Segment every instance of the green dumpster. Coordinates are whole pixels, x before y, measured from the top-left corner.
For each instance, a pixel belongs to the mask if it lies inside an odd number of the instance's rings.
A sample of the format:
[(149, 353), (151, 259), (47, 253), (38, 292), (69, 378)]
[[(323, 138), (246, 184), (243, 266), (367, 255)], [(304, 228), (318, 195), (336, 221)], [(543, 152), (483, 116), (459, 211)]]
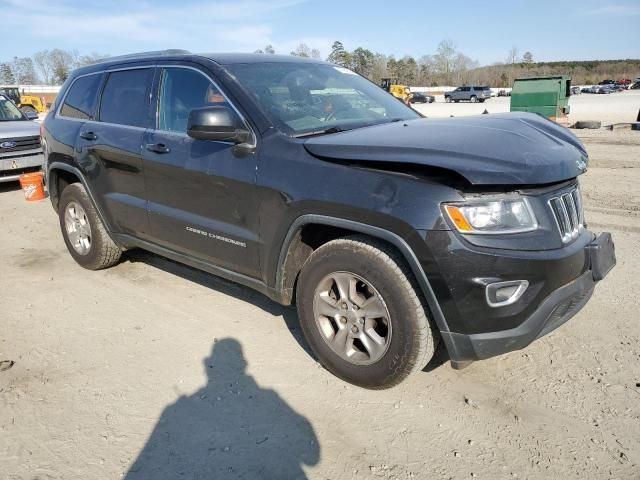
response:
[(564, 123), (568, 122), (567, 116), (570, 110), (568, 103), (571, 92), (571, 77), (567, 76), (548, 76), (544, 77), (535, 77), (516, 79), (513, 84), (510, 111), (522, 111), (538, 113), (552, 120), (560, 123)]

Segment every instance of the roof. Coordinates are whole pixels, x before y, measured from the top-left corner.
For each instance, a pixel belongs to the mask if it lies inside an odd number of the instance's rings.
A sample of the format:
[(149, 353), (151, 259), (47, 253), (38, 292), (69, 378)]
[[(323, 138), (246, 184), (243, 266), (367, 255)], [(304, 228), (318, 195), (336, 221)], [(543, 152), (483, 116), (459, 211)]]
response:
[(193, 60), (199, 58), (205, 58), (214, 62), (220, 65), (227, 65), (249, 63), (301, 63), (330, 64), (321, 60), (290, 55), (263, 54), (253, 53), (207, 53), (195, 54), (185, 50), (175, 49), (167, 49), (169, 50), (142, 52), (105, 58), (98, 62), (78, 69), (74, 72), (73, 76), (99, 71), (115, 65), (140, 61), (148, 61), (152, 62), (159, 59), (170, 60)]
[(302, 62), (309, 63), (328, 63), (321, 60), (291, 55), (264, 54), (256, 53), (205, 53), (196, 55), (207, 58), (219, 64), (224, 65), (246, 63), (298, 63)]

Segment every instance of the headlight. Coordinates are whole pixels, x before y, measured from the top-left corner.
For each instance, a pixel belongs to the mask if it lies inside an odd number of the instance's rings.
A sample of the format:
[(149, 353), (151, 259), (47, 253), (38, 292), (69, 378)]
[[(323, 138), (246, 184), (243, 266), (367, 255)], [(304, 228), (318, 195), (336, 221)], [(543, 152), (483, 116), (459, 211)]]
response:
[(502, 234), (527, 232), (538, 229), (537, 220), (526, 198), (517, 198), (513, 199), (499, 199), (487, 201), (473, 201), (444, 205), (445, 210), (456, 228), (462, 233), (475, 234)]

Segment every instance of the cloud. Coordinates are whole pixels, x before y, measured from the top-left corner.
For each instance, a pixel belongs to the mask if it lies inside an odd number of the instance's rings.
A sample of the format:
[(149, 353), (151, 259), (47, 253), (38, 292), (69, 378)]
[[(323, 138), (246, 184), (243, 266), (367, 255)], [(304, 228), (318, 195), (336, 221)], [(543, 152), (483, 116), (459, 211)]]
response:
[[(68, 0), (31, 0), (30, 5), (29, 23), (25, 23), (20, 12), (21, 0), (0, 0), (0, 9), (3, 13), (3, 33), (0, 33), (0, 42), (5, 34), (9, 39), (19, 32), (30, 39), (29, 43), (41, 45), (37, 50), (59, 46), (63, 48), (118, 54), (148, 49), (183, 48), (198, 52), (209, 51), (252, 51), (268, 44), (281, 45), (275, 38), (269, 19), (280, 11), (302, 3), (307, 0), (283, 0), (267, 1), (245, 0), (214, 2), (199, 0), (167, 4), (146, 1), (132, 2), (121, 0), (86, 0), (81, 3)], [(302, 40), (280, 42), (288, 47)], [(315, 47), (314, 41), (310, 46)]]
[(607, 5), (586, 10), (582, 12), (583, 15), (598, 16), (617, 16), (615, 17), (624, 16), (626, 17), (631, 16), (636, 16), (640, 15), (640, 6), (634, 5), (629, 5), (620, 4), (616, 5)]

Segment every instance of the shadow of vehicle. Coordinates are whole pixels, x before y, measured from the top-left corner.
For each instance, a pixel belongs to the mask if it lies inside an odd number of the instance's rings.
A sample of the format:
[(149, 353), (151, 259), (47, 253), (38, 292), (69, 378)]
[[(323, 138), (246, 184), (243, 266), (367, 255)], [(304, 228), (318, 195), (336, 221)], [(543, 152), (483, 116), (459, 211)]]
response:
[(137, 249), (126, 251), (122, 261), (139, 262), (149, 265), (176, 276), (233, 297), (241, 301), (250, 303), (275, 316), (282, 316), (288, 329), (301, 348), (310, 356), (315, 359), (314, 355), (306, 343), (300, 327), (295, 306), (286, 307), (249, 288), (215, 276), (211, 274), (145, 251)]
[(1, 182), (0, 185), (0, 193), (15, 191), (20, 190), (21, 188), (20, 183), (17, 181), (12, 181), (10, 182)]
[(301, 465), (316, 465), (320, 457), (320, 449), (312, 426), (305, 418), (297, 413), (274, 391), (261, 388), (245, 371), (247, 366), (240, 343), (234, 339), (227, 338), (215, 342), (210, 356), (203, 361), (208, 380), (207, 384), (192, 395), (180, 397), (176, 402), (165, 409), (142, 451), (125, 476), (125, 480), (175, 480), (180, 478), (204, 480), (228, 478), (259, 479), (307, 479)]

